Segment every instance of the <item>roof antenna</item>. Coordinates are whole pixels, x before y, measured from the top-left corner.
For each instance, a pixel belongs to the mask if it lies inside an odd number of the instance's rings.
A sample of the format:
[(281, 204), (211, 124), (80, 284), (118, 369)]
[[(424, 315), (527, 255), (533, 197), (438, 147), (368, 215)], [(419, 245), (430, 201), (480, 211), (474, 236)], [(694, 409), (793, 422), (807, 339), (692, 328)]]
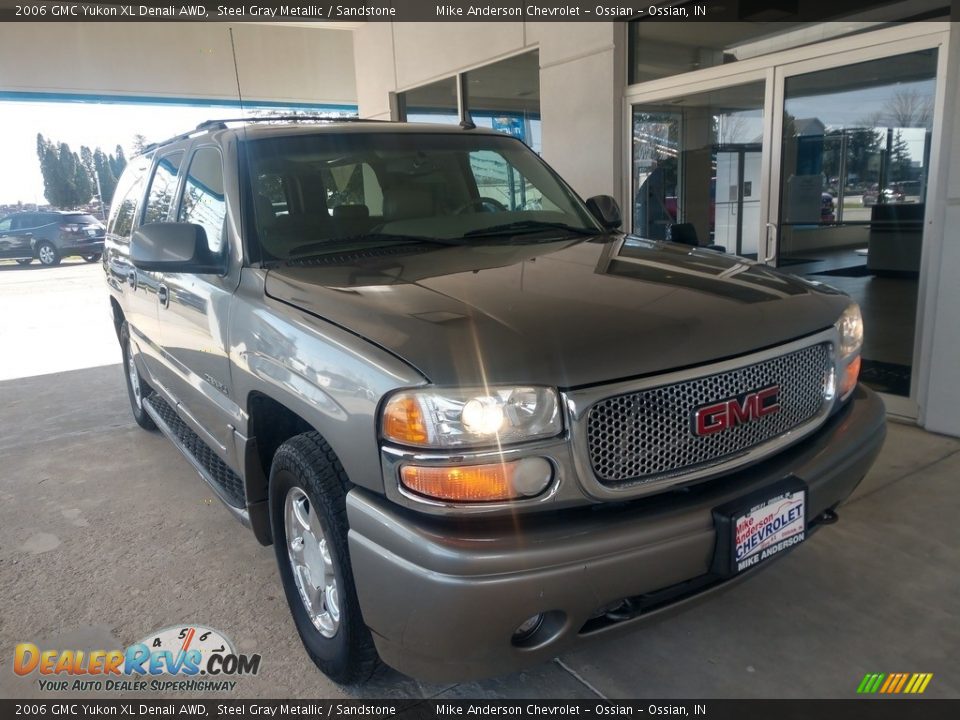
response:
[(233, 29), (232, 27), (228, 29), (231, 47), (232, 56), (235, 73), (237, 88), (239, 107), (242, 116), (246, 116), (246, 113), (243, 102), (239, 72)]
[(473, 120), (469, 112), (465, 110), (464, 113), (463, 118), (459, 124), (460, 127), (465, 130), (469, 130), (476, 129), (476, 125)]

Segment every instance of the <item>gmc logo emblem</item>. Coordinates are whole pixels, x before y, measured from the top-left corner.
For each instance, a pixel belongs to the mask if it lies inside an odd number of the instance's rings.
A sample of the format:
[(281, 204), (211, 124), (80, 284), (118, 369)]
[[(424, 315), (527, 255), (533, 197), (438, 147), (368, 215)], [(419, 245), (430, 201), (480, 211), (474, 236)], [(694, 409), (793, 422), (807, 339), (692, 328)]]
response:
[(779, 395), (781, 389), (778, 384), (740, 396), (697, 408), (693, 415), (693, 433), (698, 436), (705, 436), (776, 413), (780, 410)]

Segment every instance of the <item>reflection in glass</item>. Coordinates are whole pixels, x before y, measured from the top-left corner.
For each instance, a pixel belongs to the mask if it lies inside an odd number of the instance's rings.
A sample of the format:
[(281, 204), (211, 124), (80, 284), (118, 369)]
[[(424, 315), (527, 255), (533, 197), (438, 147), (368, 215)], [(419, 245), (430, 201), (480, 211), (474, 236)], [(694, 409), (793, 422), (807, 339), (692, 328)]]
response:
[(863, 308), (867, 330), (864, 351), (863, 379), (879, 390), (905, 396), (910, 394), (915, 319), (932, 130), (937, 51), (933, 49), (787, 78), (784, 93), (783, 152), (781, 168), (778, 264), (794, 273), (834, 285), (850, 294)]
[(460, 122), (457, 94), (457, 83), (455, 77), (451, 77), (401, 93), (397, 96), (400, 103), (400, 117), (409, 122), (420, 122), (456, 124)]
[(185, 183), (184, 191), (178, 221), (198, 224), (204, 228), (210, 252), (219, 252), (222, 246), (225, 229), (226, 206), (225, 202), (220, 152), (215, 148), (200, 148), (193, 156)]
[(167, 220), (167, 216), (173, 201), (173, 194), (176, 188), (176, 178), (183, 155), (182, 150), (164, 156), (158, 160), (151, 182), (143, 217), (143, 223), (163, 222)]
[(541, 153), (540, 89), (539, 84), (539, 52), (535, 51), (506, 59), (466, 73), (464, 105), (477, 127), (488, 127), (521, 139), (536, 152)]
[(633, 231), (640, 236), (652, 239), (678, 238), (681, 233), (693, 244), (722, 246), (727, 252), (756, 257), (760, 233), (760, 175), (763, 120), (764, 82), (757, 82), (720, 90), (680, 97), (667, 104), (633, 106)]

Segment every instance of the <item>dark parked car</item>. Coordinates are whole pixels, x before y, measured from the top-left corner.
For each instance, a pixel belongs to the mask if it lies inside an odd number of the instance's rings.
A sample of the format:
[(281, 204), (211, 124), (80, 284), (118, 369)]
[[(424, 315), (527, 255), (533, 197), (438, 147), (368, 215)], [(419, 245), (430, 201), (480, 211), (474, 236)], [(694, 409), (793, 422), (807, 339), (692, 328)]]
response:
[(92, 215), (80, 212), (54, 211), (17, 212), (0, 219), (0, 259), (14, 259), (26, 266), (36, 257), (45, 266), (55, 266), (65, 256), (80, 256), (89, 262), (96, 262), (102, 255), (105, 229), (103, 224)]

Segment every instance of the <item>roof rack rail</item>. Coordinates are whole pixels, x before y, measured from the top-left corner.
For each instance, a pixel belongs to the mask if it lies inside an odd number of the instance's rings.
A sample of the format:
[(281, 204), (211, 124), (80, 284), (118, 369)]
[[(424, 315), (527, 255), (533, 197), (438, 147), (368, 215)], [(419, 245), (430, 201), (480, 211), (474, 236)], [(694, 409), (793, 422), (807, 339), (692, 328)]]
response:
[(197, 130), (206, 129), (211, 125), (231, 123), (250, 123), (284, 121), (304, 121), (338, 123), (343, 122), (374, 123), (387, 123), (392, 121), (386, 120), (361, 118), (354, 116), (340, 116), (334, 117), (322, 115), (278, 115), (270, 116), (220, 119), (204, 121), (197, 126)]
[(188, 138), (193, 135), (202, 132), (218, 129), (227, 129), (227, 123), (253, 123), (283, 121), (302, 121), (335, 123), (346, 122), (381, 123), (387, 123), (392, 121), (386, 120), (359, 118), (354, 116), (340, 117), (334, 117), (319, 115), (279, 115), (273, 116), (215, 119), (203, 121), (193, 129), (161, 141), (148, 144), (143, 148), (142, 153), (148, 152), (164, 145)]

